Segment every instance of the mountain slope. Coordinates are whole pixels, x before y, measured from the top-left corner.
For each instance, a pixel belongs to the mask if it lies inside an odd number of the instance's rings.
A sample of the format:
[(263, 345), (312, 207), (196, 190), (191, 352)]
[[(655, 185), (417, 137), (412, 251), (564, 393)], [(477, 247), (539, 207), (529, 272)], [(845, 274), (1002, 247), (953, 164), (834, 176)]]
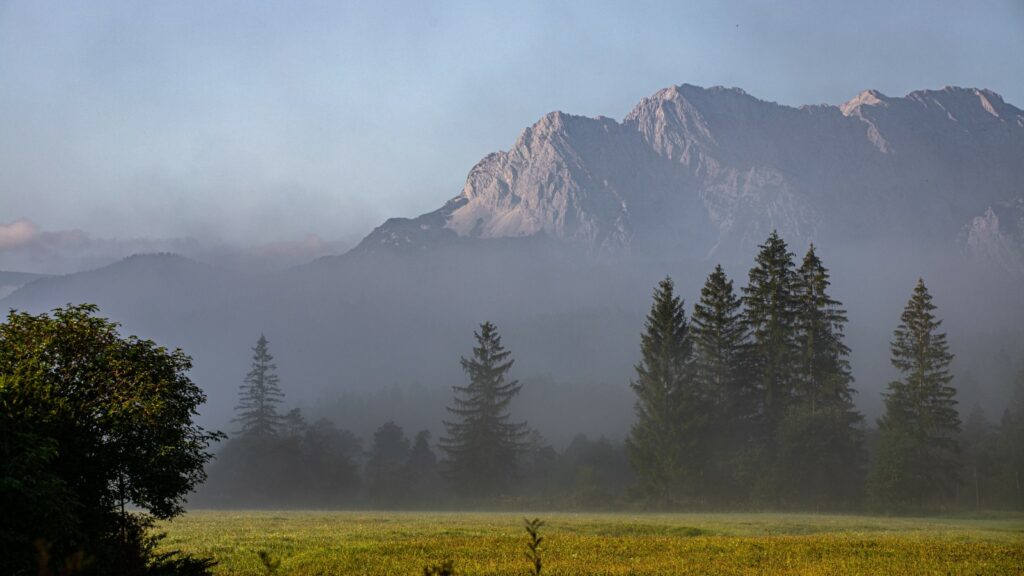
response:
[(794, 241), (853, 242), (883, 238), (929, 246), (938, 242), (952, 247), (960, 230), (989, 205), (1005, 201), (1019, 193), (1024, 170), (1024, 114), (991, 91), (961, 88), (917, 91), (897, 99), (869, 90), (840, 106), (788, 107), (756, 99), (741, 90), (683, 85), (662, 90), (640, 102), (621, 123), (607, 118), (587, 118), (554, 112), (524, 131), (509, 151), (487, 155), (470, 172), (462, 192), (437, 211), (413, 220), (412, 229), (402, 228), (409, 219), (384, 224), (365, 244), (400, 235), (410, 244), (428, 244), (443, 229), (464, 237), (494, 238), (545, 235), (599, 253), (669, 253), (692, 257), (734, 258), (747, 253), (773, 228)]

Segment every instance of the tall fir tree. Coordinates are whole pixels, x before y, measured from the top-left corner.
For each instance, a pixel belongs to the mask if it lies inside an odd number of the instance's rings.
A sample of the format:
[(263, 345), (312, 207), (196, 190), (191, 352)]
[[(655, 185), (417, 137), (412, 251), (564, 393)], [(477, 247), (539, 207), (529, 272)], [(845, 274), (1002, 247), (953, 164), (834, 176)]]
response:
[(470, 358), (461, 357), (461, 366), (469, 378), (468, 386), (453, 386), (455, 394), (453, 405), (446, 409), (454, 417), (452, 421), (444, 421), (446, 436), (440, 438), (439, 445), (446, 457), (445, 464), (446, 476), (460, 494), (476, 497), (493, 496), (508, 492), (516, 478), (518, 461), (525, 448), (528, 431), (525, 423), (512, 422), (508, 407), (522, 386), (517, 380), (505, 381), (515, 361), (510, 358), (511, 353), (503, 348), (495, 324), (486, 321), (474, 335), (477, 343)]
[(709, 494), (720, 502), (735, 500), (749, 483), (746, 451), (754, 431), (752, 426), (756, 415), (756, 393), (744, 369), (747, 330), (743, 321), (741, 301), (734, 291), (732, 282), (719, 264), (706, 280), (691, 318), (691, 332), (694, 346), (693, 375), (695, 386), (704, 391), (710, 400), (713, 421), (709, 428), (710, 451), (715, 455), (710, 462)]
[(901, 380), (890, 382), (885, 398), (886, 410), (879, 422), (879, 445), (869, 480), (869, 495), (876, 506), (890, 509), (911, 506), (922, 507), (953, 495), (960, 480), (959, 448), (960, 420), (956, 407), (956, 390), (950, 385), (953, 377), (949, 369), (953, 356), (949, 351), (946, 334), (938, 331), (941, 323), (934, 315), (935, 306), (923, 280), (918, 280), (912, 296), (904, 310), (890, 346), (892, 365), (904, 375)]
[(820, 409), (853, 410), (853, 379), (848, 358), (850, 351), (844, 342), (844, 331), (847, 320), (846, 312), (841, 303), (829, 296), (830, 275), (811, 244), (797, 272), (795, 291), (797, 311), (796, 328), (798, 361), (794, 380), (796, 399), (807, 405), (812, 413)]
[(239, 404), (235, 407), (236, 417), (232, 421), (240, 425), (239, 434), (255, 438), (270, 438), (278, 436), (283, 424), (282, 416), (277, 412), (277, 405), (282, 402), (284, 395), (279, 386), (279, 379), (276, 373), (276, 365), (269, 351), (267, 339), (262, 333), (253, 349), (253, 354), (251, 368), (240, 387)]
[(636, 474), (638, 495), (654, 503), (671, 505), (695, 500), (699, 495), (700, 481), (705, 472), (706, 462), (703, 440), (709, 418), (705, 394), (694, 386), (691, 361), (693, 345), (682, 300), (675, 295), (673, 281), (667, 277), (659, 283), (641, 338), (641, 361), (635, 367), (636, 379), (630, 384), (638, 399), (635, 406), (636, 418), (626, 442), (631, 464)]
[(794, 401), (786, 413), (778, 435), (779, 467), (784, 476), (785, 498), (790, 503), (819, 506), (824, 505), (851, 504), (858, 499), (863, 473), (863, 450), (862, 417), (853, 404), (852, 375), (848, 358), (850, 349), (844, 344), (844, 330), (847, 318), (843, 305), (828, 294), (829, 274), (811, 244), (798, 271), (794, 289), (796, 300), (796, 363), (794, 375)]
[(747, 331), (743, 321), (741, 300), (735, 294), (732, 281), (728, 278), (721, 266), (717, 265), (706, 281), (702, 289), (699, 301), (695, 304), (691, 322), (691, 330), (694, 348), (694, 377), (698, 385), (707, 392), (724, 414), (743, 418), (749, 416), (743, 406), (751, 401), (750, 393), (745, 387), (743, 366)]
[(770, 439), (794, 397), (795, 369), (796, 365), (797, 305), (795, 294), (796, 276), (793, 256), (784, 240), (774, 230), (760, 247), (755, 266), (750, 270), (748, 284), (743, 290), (744, 320), (751, 336), (748, 359), (752, 377), (760, 389), (760, 404), (765, 436)]

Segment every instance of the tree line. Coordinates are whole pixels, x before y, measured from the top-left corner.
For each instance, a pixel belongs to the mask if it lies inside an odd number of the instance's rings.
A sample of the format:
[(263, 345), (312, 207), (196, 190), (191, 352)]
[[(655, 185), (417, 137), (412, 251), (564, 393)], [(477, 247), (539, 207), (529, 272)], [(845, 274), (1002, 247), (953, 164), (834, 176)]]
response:
[(636, 396), (634, 423), (624, 443), (578, 436), (563, 452), (553, 449), (538, 431), (512, 418), (510, 405), (522, 385), (509, 377), (514, 362), (493, 324), (485, 321), (476, 332), (472, 354), (459, 360), (468, 383), (454, 386), (442, 436), (434, 443), (425, 429), (410, 439), (394, 421), (382, 424), (365, 451), (359, 438), (324, 419), (309, 425), (298, 410), (277, 410), (283, 398), (265, 337), (253, 349), (253, 365), (242, 386), (237, 413), (238, 434), (222, 449), (200, 501), (220, 505), (356, 505), (412, 507), (508, 502), (588, 507), (634, 506), (698, 509), (751, 508), (920, 510), (970, 504), (992, 506), (1024, 507), (1020, 478), (1024, 456), (1024, 373), (1014, 400), (997, 427), (974, 415), (963, 427), (950, 368), (953, 357), (925, 282), (919, 280), (892, 336), (891, 361), (900, 378), (887, 385), (884, 414), (872, 428), (855, 407), (849, 347), (844, 342), (847, 311), (830, 293), (830, 274), (812, 244), (799, 264), (783, 239), (774, 231), (760, 247), (744, 287), (737, 290), (720, 265), (708, 277), (690, 314), (669, 277), (657, 285), (640, 340), (640, 358), (630, 385)]
[(962, 420), (951, 365), (953, 356), (928, 288), (919, 280), (899, 319), (890, 344), (892, 365), (900, 377), (887, 385), (884, 414), (872, 428), (855, 408), (843, 305), (829, 294), (829, 273), (812, 245), (798, 266), (784, 241), (774, 232), (762, 246), (740, 291), (718, 266), (708, 277), (690, 314), (669, 277), (658, 284), (640, 339), (640, 358), (630, 385), (636, 397), (634, 425), (624, 443), (578, 435), (563, 451), (552, 448), (538, 431), (513, 418), (512, 401), (523, 387), (511, 375), (514, 362), (492, 323), (481, 324), (470, 355), (460, 360), (468, 381), (456, 387), (436, 443), (425, 429), (409, 437), (396, 422), (383, 422), (368, 445), (326, 418), (310, 423), (298, 409), (284, 410), (285, 397), (266, 338), (257, 340), (251, 367), (241, 386), (232, 437), (197, 426), (193, 420), (206, 395), (189, 377), (190, 356), (133, 336), (126, 337), (92, 305), (71, 305), (38, 315), (11, 311), (0, 327), (0, 511), (0, 573), (209, 574), (212, 560), (158, 550), (151, 523), (181, 515), (187, 500), (215, 505), (429, 507), (473, 505), (521, 507), (708, 509), (749, 508), (867, 508), (900, 512), (975, 507), (1024, 509), (1024, 372), (998, 424), (989, 423), (977, 408)]

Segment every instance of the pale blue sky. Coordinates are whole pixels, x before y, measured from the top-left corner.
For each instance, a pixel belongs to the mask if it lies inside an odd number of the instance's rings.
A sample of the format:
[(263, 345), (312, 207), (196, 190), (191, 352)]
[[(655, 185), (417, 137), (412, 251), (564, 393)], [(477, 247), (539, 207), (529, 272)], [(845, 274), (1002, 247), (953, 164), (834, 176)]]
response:
[(521, 130), (550, 110), (622, 118), (641, 97), (678, 83), (737, 86), (758, 97), (787, 104), (841, 103), (867, 87), (898, 96), (914, 89), (956, 85), (988, 87), (1024, 108), (1024, 0), (676, 2), (253, 2), (184, 1), (162, 2), (61, 2), (0, 0), (0, 225), (26, 217), (45, 230), (79, 229), (101, 237), (195, 237), (245, 243), (294, 239), (313, 232), (328, 239), (358, 237), (388, 216), (412, 216), (435, 208), (460, 190), (467, 171), (486, 153), (510, 147)]

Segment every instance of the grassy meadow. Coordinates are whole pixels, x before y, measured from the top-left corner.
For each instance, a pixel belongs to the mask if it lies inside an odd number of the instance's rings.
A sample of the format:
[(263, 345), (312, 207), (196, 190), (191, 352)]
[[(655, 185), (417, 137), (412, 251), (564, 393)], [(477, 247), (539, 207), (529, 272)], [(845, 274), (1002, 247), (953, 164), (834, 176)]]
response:
[[(606, 574), (810, 574), (1024, 574), (1024, 516), (913, 519), (856, 516), (765, 514), (677, 514), (649, 515), (541, 513), (546, 524), (542, 529), (544, 574), (561, 575)], [(219, 563), (215, 572), (226, 575), (255, 575), (267, 573), (257, 554), (264, 550), (280, 563), (278, 575), (422, 575), (424, 566), (452, 559), (458, 574), (530, 574), (531, 567), (525, 557), (527, 536), (521, 514), (263, 511), (194, 511), (161, 526), (168, 534), (161, 547), (214, 557)]]

